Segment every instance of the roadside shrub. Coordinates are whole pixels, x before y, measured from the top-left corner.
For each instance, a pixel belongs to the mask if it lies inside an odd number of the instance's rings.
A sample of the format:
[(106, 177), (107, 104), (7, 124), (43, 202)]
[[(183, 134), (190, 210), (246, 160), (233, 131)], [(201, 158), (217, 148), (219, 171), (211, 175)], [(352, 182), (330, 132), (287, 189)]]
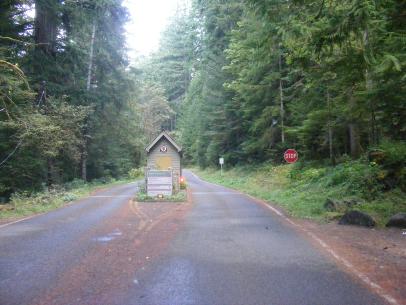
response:
[(71, 181), (64, 184), (65, 189), (67, 190), (71, 190), (75, 189), (80, 188), (86, 185), (86, 182), (84, 180), (80, 179), (75, 179)]
[(78, 196), (74, 194), (70, 193), (66, 193), (62, 198), (64, 202), (70, 202), (78, 199)]
[(51, 191), (40, 192), (42, 193), (31, 194), (24, 192), (20, 193), (18, 192), (12, 194), (10, 200), (10, 204), (17, 210), (21, 210), (30, 209), (39, 210), (43, 207), (55, 204), (59, 197), (62, 193), (54, 189), (49, 190)]
[(27, 194), (25, 193), (16, 192), (12, 194), (10, 198), (10, 203), (16, 210), (20, 208), (25, 202), (26, 197), (27, 199)]
[(340, 164), (335, 167), (330, 168), (328, 175), (327, 174), (326, 186), (330, 186), (345, 185), (350, 194), (355, 194), (360, 193), (365, 198), (370, 199), (375, 198), (382, 189), (382, 185), (378, 182), (378, 177), (381, 170), (380, 167), (375, 164), (369, 163), (363, 160), (357, 160), (355, 161), (351, 161)]
[(146, 189), (146, 185), (145, 181), (141, 181), (138, 185), (138, 189), (141, 190), (143, 190), (145, 193)]
[(152, 197), (147, 195), (145, 191), (140, 190), (136, 195), (136, 201), (141, 202), (183, 202), (187, 200), (187, 198), (186, 191), (183, 190), (176, 193), (171, 196), (164, 196), (164, 197), (160, 199), (156, 197)]
[(342, 155), (337, 157), (336, 160), (336, 161), (338, 164), (345, 163), (353, 161), (353, 160), (348, 154), (344, 154)]
[(144, 176), (144, 170), (141, 168), (132, 168), (128, 173), (128, 177), (131, 179), (138, 179)]
[(371, 149), (368, 154), (369, 159), (372, 163), (379, 164), (383, 170), (380, 174), (379, 179), (384, 186), (386, 190), (390, 190), (395, 188), (398, 186), (404, 191), (406, 191), (406, 163), (405, 159), (406, 153), (406, 142), (384, 142), (376, 148)]
[(137, 192), (136, 197), (136, 201), (142, 202), (149, 201), (153, 200), (154, 199), (146, 194), (145, 190), (140, 189), (140, 190), (141, 191)]
[(179, 178), (180, 182), (180, 188), (181, 190), (185, 190), (187, 187), (186, 179), (182, 176)]
[(115, 181), (116, 180), (112, 177), (110, 176), (106, 176), (104, 177), (98, 178), (91, 181), (91, 183), (92, 185), (105, 184), (111, 183)]
[(365, 157), (358, 160), (350, 160), (343, 158), (344, 162), (339, 164), (335, 167), (331, 166), (322, 166), (318, 165), (313, 162), (301, 162), (293, 165), (288, 175), (291, 181), (301, 185), (308, 184), (317, 184), (327, 189), (333, 187), (339, 187), (345, 189), (348, 194), (360, 196), (366, 199), (374, 199), (383, 189), (383, 185), (380, 181), (380, 177), (384, 174), (381, 167), (377, 164), (372, 162), (368, 162)]
[(308, 168), (310, 169), (305, 169), (302, 171), (301, 178), (302, 179), (306, 182), (314, 182), (318, 181), (324, 176), (326, 171), (325, 168)]
[(386, 167), (400, 167), (405, 165), (406, 147), (406, 142), (390, 142), (386, 141), (377, 147), (383, 151), (385, 155), (382, 161), (382, 165)]
[(182, 202), (187, 200), (187, 196), (185, 191), (181, 191), (168, 198), (166, 199), (173, 202)]
[(299, 161), (291, 165), (291, 170), (290, 170), (288, 175), (290, 179), (295, 180), (305, 181), (308, 182), (312, 182), (316, 181), (325, 174), (325, 168), (320, 166), (320, 164), (316, 162), (312, 161), (303, 161), (299, 160)]

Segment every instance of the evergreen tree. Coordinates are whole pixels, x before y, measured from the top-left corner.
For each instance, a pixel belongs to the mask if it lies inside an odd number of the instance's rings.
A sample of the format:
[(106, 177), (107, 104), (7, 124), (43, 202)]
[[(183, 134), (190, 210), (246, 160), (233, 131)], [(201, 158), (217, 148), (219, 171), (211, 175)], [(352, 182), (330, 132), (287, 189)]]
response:
[[(130, 168), (140, 165), (144, 143), (135, 95), (134, 78), (126, 69), (127, 64), (123, 26), (127, 19), (127, 13), (120, 0), (72, 1), (3, 1), (1, 5), (0, 40), (0, 96), (2, 105), (0, 111), (1, 158), (0, 173), (1, 194), (7, 194), (20, 189), (38, 189), (44, 184), (62, 183), (77, 178), (93, 178), (125, 175)], [(35, 6), (35, 19), (30, 15)], [(87, 162), (82, 162), (85, 154)]]

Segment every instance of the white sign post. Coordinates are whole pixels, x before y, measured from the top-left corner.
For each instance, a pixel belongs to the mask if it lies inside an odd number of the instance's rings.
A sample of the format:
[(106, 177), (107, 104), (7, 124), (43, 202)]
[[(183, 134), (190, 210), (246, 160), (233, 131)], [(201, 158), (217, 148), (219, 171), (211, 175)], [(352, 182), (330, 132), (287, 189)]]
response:
[(222, 157), (219, 158), (219, 162), (221, 169), (221, 177), (223, 172), (222, 168), (223, 170), (224, 158)]

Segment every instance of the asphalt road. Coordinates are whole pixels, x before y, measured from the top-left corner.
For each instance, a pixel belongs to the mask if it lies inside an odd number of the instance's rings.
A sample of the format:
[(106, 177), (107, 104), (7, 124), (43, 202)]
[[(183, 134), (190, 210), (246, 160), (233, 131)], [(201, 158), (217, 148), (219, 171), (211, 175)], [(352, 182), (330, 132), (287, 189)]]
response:
[(188, 216), (184, 228), (172, 243), (165, 256), (146, 272), (139, 272), (140, 289), (136, 293), (138, 300), (128, 299), (128, 304), (201, 304), (259, 305), (270, 304), (287, 305), (291, 304), (304, 305), (326, 304), (330, 305), (367, 304), (385, 304), (351, 277), (340, 270), (326, 255), (322, 253), (271, 211), (248, 197), (229, 189), (204, 182), (189, 172), (185, 173), (192, 192), (194, 207)]
[[(341, 305), (354, 304), (385, 304), (382, 300), (335, 264), (331, 258), (269, 209), (245, 196), (223, 187), (206, 183), (185, 171), (192, 198), (192, 208), (170, 223), (171, 215), (163, 217), (160, 226), (150, 227), (149, 235), (130, 235), (138, 229), (126, 230), (126, 227), (141, 229), (134, 219), (141, 213), (129, 214), (127, 201), (136, 191), (135, 184), (116, 187), (75, 204), (59, 210), (8, 226), (0, 228), (0, 305), (25, 304), (103, 304), (184, 305), (188, 304), (207, 305), (269, 304), (282, 305), (296, 304), (300, 305), (333, 304)], [(144, 214), (154, 208), (152, 204), (144, 206)], [(136, 263), (134, 257), (146, 257), (145, 261)], [(150, 258), (145, 256), (148, 251), (156, 254)], [(175, 222), (180, 228), (171, 230)], [(176, 232), (171, 236), (167, 231)]]
[[(34, 300), (40, 299), (42, 295), (54, 285), (62, 275), (78, 263), (99, 242), (98, 238), (114, 238), (114, 231), (112, 236), (100, 236), (97, 231), (98, 227), (105, 226), (105, 222), (134, 196), (137, 190), (136, 183), (115, 187), (105, 191), (99, 192), (94, 196), (87, 198), (64, 208), (4, 227), (0, 229), (0, 305), (12, 305), (34, 304)], [(72, 299), (63, 304), (75, 304), (75, 298), (72, 294)]]

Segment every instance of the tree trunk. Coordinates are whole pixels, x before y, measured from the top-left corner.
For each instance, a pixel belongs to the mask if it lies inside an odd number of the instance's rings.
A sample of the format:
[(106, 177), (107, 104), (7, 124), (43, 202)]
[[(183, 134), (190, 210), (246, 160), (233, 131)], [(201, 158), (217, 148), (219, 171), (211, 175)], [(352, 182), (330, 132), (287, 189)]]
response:
[(81, 176), (82, 180), (86, 181), (87, 179), (87, 145), (86, 141), (88, 140), (84, 139), (85, 143), (83, 144), (83, 148), (81, 152)]
[(94, 48), (94, 44), (96, 29), (96, 23), (94, 20), (92, 27), (92, 32), (90, 46), (90, 51), (88, 67), (87, 80), (86, 86), (86, 90), (89, 91), (90, 89), (91, 81), (91, 77), (93, 64)]
[[(374, 100), (369, 99), (370, 116), (369, 145), (374, 145), (378, 144), (379, 140), (377, 134), (376, 122), (375, 109), (375, 105), (373, 101)], [(373, 87), (373, 82), (370, 75), (370, 70), (367, 65), (365, 72), (365, 86), (367, 94), (368, 94), (372, 91)], [(364, 32), (363, 41), (364, 47), (364, 51), (366, 51), (368, 47), (369, 39), (369, 34), (367, 28)]]
[(332, 165), (335, 166), (335, 161), (333, 149), (333, 132), (331, 120), (331, 112), (330, 93), (328, 89), (327, 91), (327, 97), (328, 115), (328, 132), (329, 150), (329, 154), (330, 160)]
[(47, 186), (49, 190), (54, 183), (53, 178), (53, 174), (54, 168), (53, 159), (50, 157), (48, 157), (47, 160)]
[(280, 107), (281, 125), (281, 140), (283, 144), (285, 142), (284, 123), (284, 102), (283, 93), (282, 74), (282, 55), (279, 55), (279, 69), (280, 75), (279, 84), (280, 102)]
[[(377, 134), (376, 121), (375, 110), (375, 106), (374, 102), (370, 99), (369, 98), (370, 117), (370, 122), (369, 139), (369, 143), (370, 145), (374, 145), (378, 144), (379, 140)], [(368, 68), (366, 68), (365, 73), (365, 82), (366, 90), (367, 94), (371, 92), (373, 86), (372, 81), (370, 77), (370, 73)]]
[[(87, 153), (88, 147), (89, 136), (88, 134), (89, 130), (88, 125), (89, 119), (87, 116), (85, 120), (85, 125), (83, 131), (83, 142), (81, 152), (81, 176), (82, 180), (86, 181), (87, 179), (87, 169), (88, 151)], [(87, 76), (86, 89), (88, 91), (90, 91), (91, 87), (91, 80), (93, 63), (94, 49), (94, 44), (96, 29), (96, 23), (94, 20), (92, 28), (92, 32), (90, 44), (90, 50), (88, 68)]]
[(36, 48), (41, 50), (47, 54), (54, 56), (56, 47), (57, 27), (57, 16), (56, 9), (52, 9), (55, 5), (55, 1), (47, 0), (35, 0), (35, 31), (34, 29)]
[(359, 157), (360, 155), (361, 150), (360, 141), (359, 130), (358, 126), (357, 121), (354, 115), (355, 109), (355, 100), (353, 94), (353, 89), (352, 87), (349, 93), (349, 125), (348, 123), (349, 137), (350, 151), (351, 157), (355, 159)]
[(350, 144), (350, 149), (351, 157), (354, 159), (358, 158), (360, 154), (360, 146), (359, 141), (360, 143), (359, 136), (358, 127), (356, 123), (355, 122), (351, 122), (348, 126), (349, 130)]

